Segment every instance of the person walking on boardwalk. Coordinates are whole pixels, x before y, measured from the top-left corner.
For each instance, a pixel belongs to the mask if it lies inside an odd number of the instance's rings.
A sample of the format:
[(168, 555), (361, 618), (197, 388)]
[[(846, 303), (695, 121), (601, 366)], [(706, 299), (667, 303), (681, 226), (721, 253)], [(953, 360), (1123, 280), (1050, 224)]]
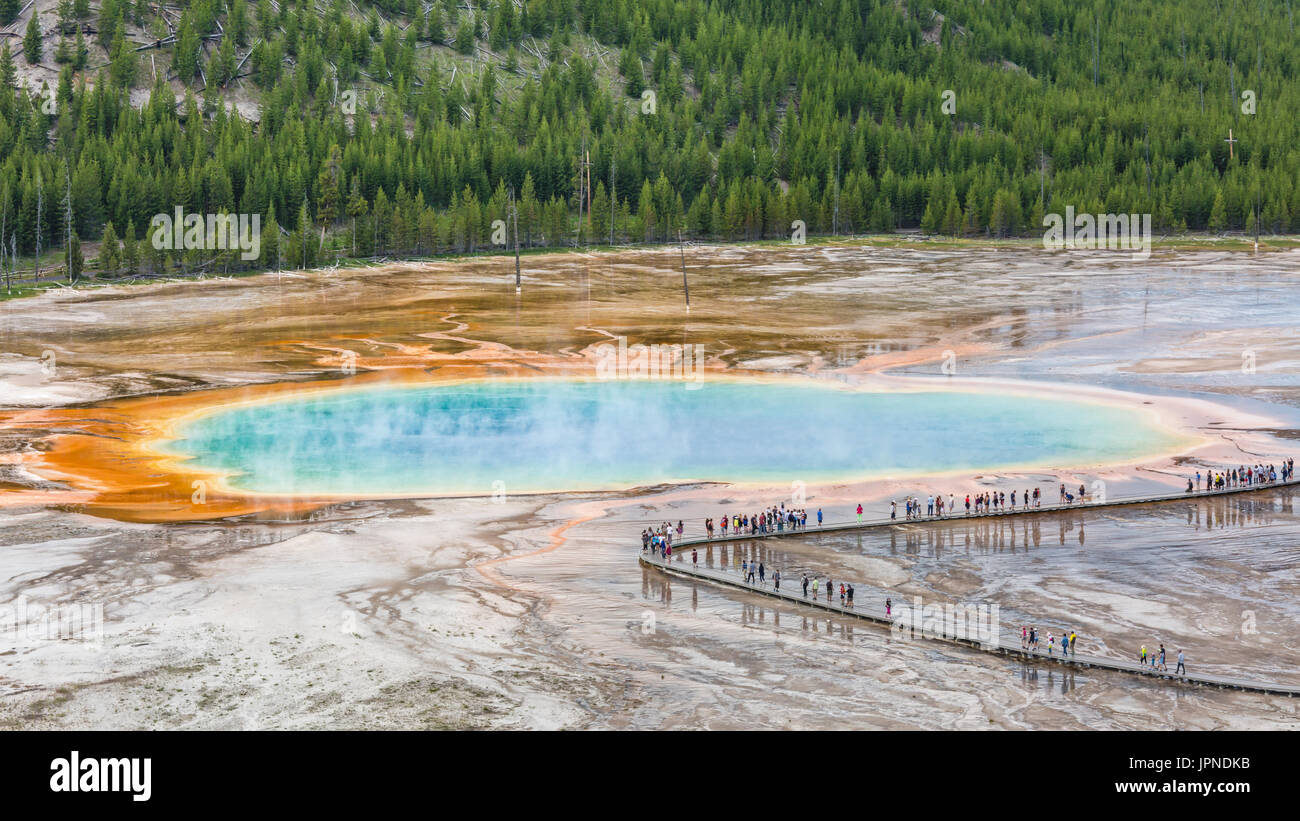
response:
[(1158, 663), (1158, 668), (1162, 671), (1167, 671), (1166, 662), (1166, 651), (1164, 646), (1162, 643), (1159, 648)]
[(823, 512), (821, 508), (818, 508), (817, 513), (817, 523), (819, 528), (821, 528), (823, 523)]
[(826, 583), (827, 602), (831, 604), (834, 594), (834, 587), (832, 579), (828, 576)]
[(1075, 655), (1075, 642), (1077, 638), (1076, 631), (1072, 630), (1069, 635), (1068, 642), (1068, 646), (1069, 652), (1072, 656)]
[(1037, 651), (1037, 635), (1036, 626), (1031, 625), (1029, 633), (1029, 643), (1031, 651)]
[(1028, 630), (1027, 626), (1022, 625), (1022, 649), (1028, 649)]
[(813, 599), (816, 600), (818, 599), (818, 580), (815, 576), (812, 580), (812, 589)]
[(857, 518), (858, 523), (862, 523), (863, 508), (861, 504), (859, 503), (856, 508)]
[(802, 583), (803, 597), (807, 599), (808, 593), (809, 583), (809, 579), (806, 573), (802, 576)]
[(1186, 675), (1184, 652), (1180, 649), (1178, 653), (1178, 658), (1176, 670), (1176, 674)]
[(747, 579), (749, 574), (749, 566), (748, 559), (744, 558), (742, 561), (742, 578)]
[(840, 585), (840, 604), (842, 608), (845, 604), (846, 600), (846, 590), (843, 581)]
[(698, 569), (698, 553), (697, 549), (692, 549), (692, 560), (694, 569)]
[(765, 584), (765, 566), (761, 561), (759, 565), (758, 575), (758, 579), (760, 584)]
[(887, 618), (892, 617), (892, 600), (888, 597), (885, 604), (886, 610), (886, 614)]
[(773, 575), (774, 585), (774, 591), (779, 592), (779, 588), (781, 579), (781, 575), (779, 570), (775, 570)]
[(753, 584), (755, 580), (757, 566), (755, 562), (751, 562), (749, 566), (749, 570), (747, 578), (747, 583)]
[(853, 607), (854, 589), (850, 582), (847, 589), (847, 605), (850, 609)]
[(1140, 663), (1144, 666), (1146, 665), (1148, 653), (1145, 645), (1142, 645), (1140, 651)]

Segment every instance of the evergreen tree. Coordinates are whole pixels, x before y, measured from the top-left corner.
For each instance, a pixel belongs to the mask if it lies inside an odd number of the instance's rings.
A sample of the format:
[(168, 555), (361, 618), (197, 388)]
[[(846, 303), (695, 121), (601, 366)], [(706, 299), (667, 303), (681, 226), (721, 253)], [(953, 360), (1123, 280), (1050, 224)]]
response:
[(182, 18), (178, 31), (174, 54), (173, 68), (182, 82), (188, 82), (197, 76), (199, 64), (200, 42), (199, 37), (190, 21), (189, 16), (185, 14)]
[(40, 64), (43, 54), (43, 35), (40, 25), (38, 12), (34, 10), (26, 29), (26, 33), (23, 39), (24, 51), (24, 56), (28, 64)]
[(99, 273), (104, 276), (113, 277), (118, 275), (121, 262), (118, 240), (111, 221), (105, 225), (98, 258), (99, 264)]
[(1212, 208), (1208, 220), (1207, 226), (1210, 231), (1215, 233), (1219, 233), (1227, 229), (1226, 208), (1222, 189), (1215, 192)]
[(135, 234), (134, 226), (129, 222), (127, 222), (122, 249), (122, 266), (124, 275), (134, 277), (139, 273), (140, 251)]
[(134, 85), (136, 79), (138, 64), (137, 56), (132, 48), (126, 41), (123, 21), (119, 20), (117, 24), (110, 51), (111, 67), (110, 71), (113, 83), (119, 88), (129, 88)]

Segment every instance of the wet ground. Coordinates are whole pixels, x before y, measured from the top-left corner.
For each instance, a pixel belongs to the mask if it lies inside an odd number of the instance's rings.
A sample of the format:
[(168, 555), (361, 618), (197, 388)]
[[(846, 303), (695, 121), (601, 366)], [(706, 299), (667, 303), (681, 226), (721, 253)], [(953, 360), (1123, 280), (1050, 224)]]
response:
[[(637, 566), (638, 532), (651, 523), (750, 511), (800, 495), (842, 521), (859, 499), (879, 514), (889, 497), (928, 492), (929, 485), (646, 488), (632, 493), (367, 501), (158, 524), (135, 523), (94, 502), (129, 464), (101, 464), (95, 477), (53, 474), (42, 455), (72, 438), (128, 436), (121, 397), (177, 392), (187, 402), (211, 389), (348, 376), (464, 369), (485, 373), (589, 367), (584, 351), (605, 340), (703, 345), (712, 367), (854, 380), (878, 374), (1012, 379), (1139, 392), (1157, 405), (1188, 398), (1214, 401), (1196, 431), (1215, 443), (1183, 458), (1127, 468), (944, 478), (944, 492), (1102, 481), (1114, 496), (1169, 486), (1200, 466), (1274, 461), (1297, 448), (1300, 417), (1297, 252), (1156, 251), (1146, 263), (1111, 254), (1049, 254), (1033, 249), (813, 246), (691, 249), (691, 312), (685, 312), (677, 252), (530, 257), (519, 298), (505, 259), (66, 292), (4, 304), (0, 407), (10, 409), (0, 428), (0, 602), (102, 603), (102, 642), (13, 640), (0, 653), (0, 727), (884, 727), (1295, 728), (1297, 710), (1287, 699), (1163, 686), (1114, 674), (1072, 675), (932, 643), (897, 642), (887, 632), (733, 591), (668, 578)], [(1143, 644), (1186, 650), (1189, 667), (1298, 682), (1300, 552), (1289, 490), (1197, 502), (791, 539), (752, 546), (792, 580), (805, 570), (854, 580), (860, 601), (871, 595), (999, 605), (1003, 624), (1078, 629), (1081, 648), (1127, 657)]]

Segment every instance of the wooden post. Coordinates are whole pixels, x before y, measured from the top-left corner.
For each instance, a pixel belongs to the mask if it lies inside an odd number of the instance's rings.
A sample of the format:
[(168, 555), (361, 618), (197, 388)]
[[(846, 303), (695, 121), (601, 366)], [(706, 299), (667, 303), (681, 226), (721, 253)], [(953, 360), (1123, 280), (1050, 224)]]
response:
[(680, 229), (679, 230), (679, 248), (681, 256), (684, 292), (687, 312), (689, 313), (690, 309), (689, 294), (689, 290), (687, 276), (687, 272), (684, 254), (684, 246)]

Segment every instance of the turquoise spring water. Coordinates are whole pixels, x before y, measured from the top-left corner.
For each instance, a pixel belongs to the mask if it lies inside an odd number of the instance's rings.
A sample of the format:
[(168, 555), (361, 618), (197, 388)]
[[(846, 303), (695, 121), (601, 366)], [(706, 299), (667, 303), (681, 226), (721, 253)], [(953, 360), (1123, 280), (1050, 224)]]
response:
[(724, 380), (692, 382), (535, 380), (493, 380), (441, 386), (364, 388), (219, 410), (186, 423), (168, 449), (202, 468), (230, 472), (230, 486), (253, 492), (352, 495), (482, 494), (597, 489), (700, 480), (785, 484), (956, 470), (986, 470), (1013, 466), (1094, 464), (1168, 450), (1180, 441), (1137, 410), (1069, 400), (946, 391), (870, 393), (815, 383), (767, 383)]

